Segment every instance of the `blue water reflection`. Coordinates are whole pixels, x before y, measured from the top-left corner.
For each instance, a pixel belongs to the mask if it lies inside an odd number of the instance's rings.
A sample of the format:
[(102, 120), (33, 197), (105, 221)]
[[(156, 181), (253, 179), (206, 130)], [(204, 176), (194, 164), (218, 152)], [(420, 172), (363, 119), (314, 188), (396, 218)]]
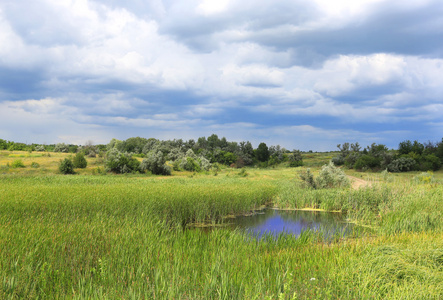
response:
[(313, 211), (292, 211), (267, 209), (250, 216), (243, 216), (230, 220), (232, 227), (243, 229), (259, 237), (265, 234), (270, 234), (274, 236), (284, 233), (296, 235), (300, 235), (303, 231), (310, 230), (320, 232), (327, 237), (336, 234), (345, 235), (352, 231), (353, 225), (345, 222), (345, 217), (339, 213), (333, 213)]

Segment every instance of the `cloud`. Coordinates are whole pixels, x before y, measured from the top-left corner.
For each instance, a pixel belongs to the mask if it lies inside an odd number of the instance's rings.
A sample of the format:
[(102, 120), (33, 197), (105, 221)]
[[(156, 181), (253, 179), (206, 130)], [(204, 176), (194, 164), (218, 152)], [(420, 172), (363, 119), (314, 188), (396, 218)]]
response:
[[(92, 140), (98, 141), (97, 136), (124, 138), (137, 135), (150, 137), (189, 138), (212, 134), (211, 130), (236, 139), (260, 141), (268, 139), (283, 146), (313, 137), (308, 144), (334, 147), (338, 139), (368, 134), (368, 138), (405, 136), (405, 131), (412, 136), (432, 138), (438, 131), (442, 110), (443, 76), (442, 3), (433, 0), (409, 2), (376, 0), (355, 1), (345, 0), (332, 2), (324, 0), (234, 1), (183, 0), (179, 1), (104, 1), (84, 0), (58, 1), (52, 0), (8, 1), (0, 3), (0, 104), (3, 110), (0, 122), (1, 134), (15, 141), (15, 135), (26, 136), (37, 130), (40, 137), (83, 137), (91, 129)], [(299, 137), (293, 137), (284, 130), (295, 132)]]

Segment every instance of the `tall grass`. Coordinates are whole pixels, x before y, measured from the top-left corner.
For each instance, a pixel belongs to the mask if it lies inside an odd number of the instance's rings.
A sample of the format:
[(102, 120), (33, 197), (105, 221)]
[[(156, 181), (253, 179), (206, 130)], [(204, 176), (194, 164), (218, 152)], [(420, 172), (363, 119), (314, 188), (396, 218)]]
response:
[(279, 207), (292, 208), (317, 208), (332, 211), (341, 211), (348, 214), (348, 218), (361, 224), (375, 226), (381, 231), (387, 233), (394, 233), (406, 231), (415, 231), (436, 230), (441, 231), (443, 227), (443, 185), (438, 185), (407, 183), (389, 183), (376, 185), (356, 190), (352, 189), (310, 189), (304, 188), (292, 182), (286, 182), (279, 192), (276, 203)]
[[(273, 172), (253, 170), (246, 178), (204, 175), (191, 178), (158, 178), (134, 176), (0, 176), (0, 299), (92, 299), (366, 299), (370, 298), (381, 299), (438, 299), (443, 293), (443, 279), (442, 186), (396, 181), (358, 190), (346, 189), (311, 190), (299, 187), (279, 170), (275, 171), (279, 179), (268, 178)], [(220, 222), (225, 215), (245, 212), (267, 203), (271, 199), (280, 207), (296, 208), (311, 207), (346, 211), (350, 217), (359, 223), (374, 226), (373, 235), (346, 239), (337, 239), (329, 243), (320, 242), (314, 234), (305, 231), (299, 238), (289, 235), (258, 240), (239, 231), (222, 229), (207, 232), (194, 229), (184, 229), (191, 222)]]

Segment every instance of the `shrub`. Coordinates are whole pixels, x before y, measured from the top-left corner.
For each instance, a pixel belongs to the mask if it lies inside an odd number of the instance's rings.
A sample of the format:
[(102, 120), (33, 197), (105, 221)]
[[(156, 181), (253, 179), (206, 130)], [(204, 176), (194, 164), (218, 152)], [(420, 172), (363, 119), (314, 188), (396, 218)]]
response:
[(107, 152), (105, 164), (107, 172), (122, 173), (129, 173), (138, 171), (140, 166), (140, 162), (127, 153), (122, 153), (114, 148)]
[(247, 177), (249, 175), (246, 171), (246, 169), (242, 168), (238, 174), (240, 177)]
[(400, 157), (392, 162), (387, 166), (387, 170), (391, 172), (405, 172), (413, 170), (416, 164), (416, 162), (413, 158), (405, 157)]
[(300, 177), (307, 186), (315, 189), (322, 188), (327, 188), (342, 187), (349, 186), (350, 182), (344, 171), (334, 165), (332, 161), (327, 165), (324, 165), (321, 170), (318, 176), (315, 179), (309, 168), (305, 171), (301, 171), (299, 174)]
[(31, 165), (32, 168), (38, 168), (41, 166), (36, 162), (32, 162)]
[(64, 143), (59, 143), (55, 146), (54, 151), (55, 152), (59, 152), (68, 153), (69, 151), (69, 146)]
[(35, 147), (35, 151), (43, 152), (47, 150), (45, 148), (44, 145), (38, 145)]
[(386, 169), (382, 171), (381, 174), (382, 177), (384, 181), (391, 182), (392, 182), (394, 178), (393, 177), (388, 171), (388, 169), (387, 171)]
[(290, 167), (298, 167), (303, 166), (303, 161), (299, 160), (301, 161), (290, 161), (289, 166)]
[(356, 161), (354, 165), (354, 169), (360, 170), (373, 169), (379, 167), (380, 167), (380, 161), (378, 158), (371, 155), (361, 155)]
[(143, 171), (149, 171), (153, 174), (160, 175), (171, 175), (171, 169), (169, 166), (165, 165), (165, 159), (162, 152), (158, 151), (157, 153), (150, 153), (147, 158), (143, 159), (140, 168)]
[(430, 154), (428, 155), (423, 155), (421, 159), (420, 160), (420, 167), (419, 165), (420, 170), (425, 171), (431, 170), (433, 171), (437, 171), (441, 166), (441, 162), (439, 158), (434, 154)]
[(342, 156), (342, 155), (338, 155), (332, 158), (332, 162), (337, 166), (344, 165), (345, 161), (345, 157)]
[(12, 168), (25, 168), (25, 166), (22, 160), (18, 159), (16, 160), (14, 160), (11, 165)]
[(310, 168), (309, 168), (305, 170), (307, 171), (301, 171), (299, 172), (299, 176), (301, 179), (305, 184), (307, 186), (315, 189), (316, 187), (316, 185), (313, 174), (310, 172)]
[(206, 157), (200, 156), (197, 161), (198, 161), (199, 164), (201, 169), (207, 171), (211, 168), (211, 164), (210, 161), (205, 158)]
[(201, 169), (197, 161), (193, 158), (188, 156), (183, 159), (182, 160), (180, 164), (180, 168), (187, 171), (191, 171), (199, 172)]
[(87, 164), (87, 162), (83, 154), (84, 153), (78, 152), (74, 157), (73, 162), (74, 168), (86, 168)]
[(317, 188), (327, 188), (340, 187), (349, 186), (350, 182), (348, 178), (344, 172), (339, 168), (335, 166), (331, 160), (328, 165), (324, 165), (315, 181)]
[(303, 165), (303, 162), (301, 153), (299, 150), (295, 150), (295, 148), (292, 152), (292, 155), (289, 155), (288, 159), (289, 161), (289, 167), (298, 167)]
[(67, 158), (66, 158), (60, 162), (59, 169), (62, 174), (75, 174), (74, 167), (74, 165), (71, 159)]
[(435, 181), (435, 179), (433, 173), (429, 171), (430, 172), (424, 172), (414, 177), (414, 181), (417, 183), (421, 183), (423, 184), (430, 183), (434, 183)]
[(211, 168), (213, 172), (214, 176), (217, 176), (218, 172), (220, 172), (221, 169), (219, 164), (217, 163), (213, 163), (215, 164), (212, 164)]

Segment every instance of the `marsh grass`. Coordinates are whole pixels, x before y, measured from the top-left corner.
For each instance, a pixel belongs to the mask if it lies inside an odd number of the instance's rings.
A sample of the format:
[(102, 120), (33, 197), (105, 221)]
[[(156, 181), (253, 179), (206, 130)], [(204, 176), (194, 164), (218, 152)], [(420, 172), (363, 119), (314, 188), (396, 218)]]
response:
[[(374, 173), (350, 173), (373, 181), (373, 186), (356, 190), (348, 188), (320, 190), (305, 189), (299, 185), (296, 170), (283, 168), (265, 169), (246, 169), (248, 177), (241, 177), (238, 170), (222, 168), (215, 177), (211, 174), (178, 172), (169, 177), (157, 177), (145, 175), (99, 176), (100, 164), (89, 164), (83, 175), (53, 175), (63, 154), (49, 156), (22, 158), (26, 166), (35, 160), (41, 168), (3, 169), (16, 158), (0, 154), (0, 166), (7, 175), (0, 175), (0, 299), (7, 299), (294, 299), (438, 299), (443, 293), (442, 172), (434, 172), (435, 184), (416, 184), (412, 178), (420, 173), (392, 174), (393, 180), (386, 181)], [(371, 227), (370, 234), (358, 231), (345, 238), (339, 233), (325, 243), (320, 234), (305, 230), (299, 237), (283, 234), (275, 238), (270, 236), (259, 240), (240, 231), (223, 228), (207, 231), (186, 229), (188, 224), (194, 222), (220, 223), (227, 214), (245, 213), (270, 201), (282, 208), (318, 208), (343, 211), (356, 223)]]

